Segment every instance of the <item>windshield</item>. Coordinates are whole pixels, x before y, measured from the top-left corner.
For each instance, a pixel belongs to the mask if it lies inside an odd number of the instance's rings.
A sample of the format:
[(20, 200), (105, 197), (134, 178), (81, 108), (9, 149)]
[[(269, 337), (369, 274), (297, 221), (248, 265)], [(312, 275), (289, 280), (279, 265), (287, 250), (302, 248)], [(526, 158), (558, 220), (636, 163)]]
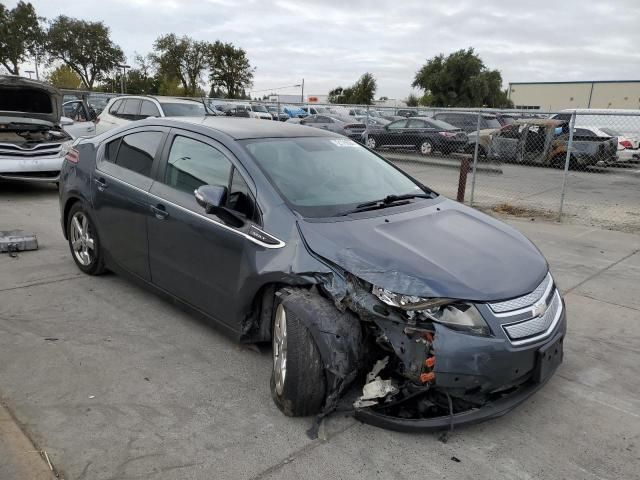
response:
[(246, 148), (272, 183), (295, 210), (307, 217), (326, 217), (338, 214), (363, 203), (382, 199), (389, 195), (421, 194), (425, 192), (415, 182), (386, 162), (357, 143), (345, 138), (319, 137), (299, 137), (280, 139), (257, 139), (244, 142)]
[(202, 104), (193, 102), (195, 103), (161, 103), (162, 108), (165, 116), (204, 116), (206, 112), (204, 107)]
[(253, 104), (252, 109), (254, 112), (263, 112), (268, 113), (268, 112), (265, 106), (259, 105), (254, 105)]

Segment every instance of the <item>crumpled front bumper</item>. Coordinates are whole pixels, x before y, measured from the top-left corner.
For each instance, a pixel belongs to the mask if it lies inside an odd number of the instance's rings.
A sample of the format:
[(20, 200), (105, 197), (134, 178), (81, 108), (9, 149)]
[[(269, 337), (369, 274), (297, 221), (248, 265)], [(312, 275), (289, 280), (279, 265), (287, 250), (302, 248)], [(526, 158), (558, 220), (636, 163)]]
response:
[[(474, 424), (505, 415), (526, 400), (546, 384), (553, 375), (563, 359), (563, 342), (566, 331), (566, 312), (563, 307), (561, 317), (554, 331), (543, 341), (535, 343), (528, 347), (519, 347), (501, 353), (505, 355), (492, 356), (492, 360), (483, 361), (483, 368), (470, 368), (466, 379), (461, 370), (451, 373), (436, 373), (434, 388), (441, 392), (451, 392), (451, 396), (455, 397), (454, 384), (462, 383), (468, 386), (477, 385), (477, 389), (487, 392), (487, 401), (480, 406), (449, 414), (426, 418), (404, 418), (385, 414), (375, 407), (357, 408), (354, 417), (365, 423), (392, 430), (408, 432), (433, 431)], [(494, 344), (488, 343), (485, 351), (475, 343), (477, 359), (503, 349)], [(498, 391), (503, 387), (507, 393), (490, 395), (487, 391), (487, 379), (504, 383), (493, 383), (493, 391)], [(517, 366), (520, 370), (520, 380), (507, 376), (506, 371), (514, 372)], [(460, 352), (462, 357), (460, 365), (464, 362), (465, 352)], [(438, 379), (444, 380), (439, 386)], [(455, 357), (453, 350), (449, 354)], [(441, 355), (446, 354), (440, 350)]]

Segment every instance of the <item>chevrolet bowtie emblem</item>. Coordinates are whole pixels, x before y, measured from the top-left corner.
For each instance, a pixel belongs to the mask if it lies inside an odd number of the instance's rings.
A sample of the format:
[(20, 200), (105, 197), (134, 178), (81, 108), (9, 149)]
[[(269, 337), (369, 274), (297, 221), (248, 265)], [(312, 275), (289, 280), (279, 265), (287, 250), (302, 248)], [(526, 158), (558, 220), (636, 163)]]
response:
[(533, 305), (532, 310), (532, 316), (535, 317), (541, 317), (545, 313), (547, 309), (547, 305), (544, 299), (541, 299)]

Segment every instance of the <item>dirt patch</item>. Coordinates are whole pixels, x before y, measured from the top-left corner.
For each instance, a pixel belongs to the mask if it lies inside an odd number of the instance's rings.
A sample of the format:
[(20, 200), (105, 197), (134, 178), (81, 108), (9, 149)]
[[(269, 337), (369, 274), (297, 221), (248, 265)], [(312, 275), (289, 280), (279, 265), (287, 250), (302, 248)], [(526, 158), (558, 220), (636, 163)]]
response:
[(525, 207), (514, 205), (507, 203), (500, 203), (500, 204), (490, 207), (489, 211), (502, 215), (506, 215), (524, 218), (522, 217), (532, 218), (557, 219), (557, 213), (550, 210), (532, 208), (530, 207)]

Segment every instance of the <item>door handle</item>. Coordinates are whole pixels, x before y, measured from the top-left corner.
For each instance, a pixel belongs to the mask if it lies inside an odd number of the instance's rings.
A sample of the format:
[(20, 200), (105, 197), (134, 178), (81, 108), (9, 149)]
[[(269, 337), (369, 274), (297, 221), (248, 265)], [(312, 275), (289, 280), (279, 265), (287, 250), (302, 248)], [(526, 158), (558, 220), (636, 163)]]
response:
[(106, 182), (104, 178), (94, 178), (94, 182), (97, 186), (97, 189), (101, 192), (103, 192), (107, 187), (108, 189), (108, 185)]
[(165, 206), (162, 204), (158, 204), (156, 205), (152, 205), (150, 206), (151, 210), (154, 214), (157, 219), (162, 220), (166, 219), (169, 215), (169, 214), (166, 210)]

